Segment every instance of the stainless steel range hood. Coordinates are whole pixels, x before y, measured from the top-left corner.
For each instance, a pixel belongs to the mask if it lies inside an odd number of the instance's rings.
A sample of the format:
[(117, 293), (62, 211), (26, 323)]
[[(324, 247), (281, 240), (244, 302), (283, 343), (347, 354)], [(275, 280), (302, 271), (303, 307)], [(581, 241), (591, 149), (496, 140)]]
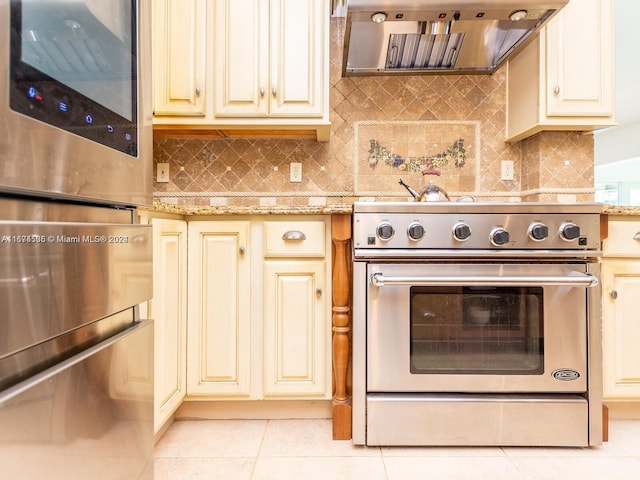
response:
[(343, 64), (343, 76), (360, 75), (374, 75), (466, 73), (491, 74), (511, 55), (518, 51), (536, 31), (570, 0), (457, 0), (453, 1), (439, 0), (348, 0), (347, 6)]

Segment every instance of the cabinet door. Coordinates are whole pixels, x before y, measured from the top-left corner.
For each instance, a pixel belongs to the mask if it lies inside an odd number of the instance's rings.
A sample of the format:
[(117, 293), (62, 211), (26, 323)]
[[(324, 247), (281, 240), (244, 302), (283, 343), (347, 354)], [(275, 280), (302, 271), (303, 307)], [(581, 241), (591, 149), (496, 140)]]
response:
[(153, 233), (153, 271), (154, 291), (149, 316), (155, 320), (155, 372), (154, 425), (156, 432), (181, 403), (186, 393), (186, 347), (187, 313), (187, 224), (183, 220), (152, 219)]
[(329, 16), (328, 3), (324, 0), (271, 0), (271, 101), (270, 116), (275, 117), (322, 117), (323, 111), (324, 66), (328, 62), (324, 46), (330, 41), (326, 36), (326, 27)]
[(152, 7), (153, 11), (153, 64), (154, 72), (153, 79), (154, 115), (172, 115), (205, 116), (205, 94), (204, 90), (206, 59), (206, 0), (154, 0)]
[(572, 0), (546, 26), (547, 83), (546, 88), (547, 115), (552, 116), (578, 115), (589, 116), (612, 115), (613, 109), (613, 27), (612, 0)]
[(324, 112), (325, 91), (325, 73), (328, 77), (328, 4), (326, 0), (215, 0), (215, 23), (215, 117), (322, 117)]
[(216, 117), (264, 117), (268, 116), (269, 90), (269, 0), (215, 0), (215, 67), (214, 80), (216, 96), (214, 101)]
[(249, 221), (199, 221), (189, 223), (189, 285), (187, 395), (192, 396), (248, 397), (250, 393), (250, 298), (251, 272), (248, 248), (250, 227)]
[(640, 261), (612, 262), (604, 261), (602, 266), (603, 298), (602, 318), (603, 322), (603, 351), (604, 395), (605, 399), (636, 399), (640, 398), (640, 331), (640, 319), (638, 312), (637, 300), (640, 296)]
[(264, 267), (264, 397), (306, 397), (329, 398), (331, 392), (328, 385), (328, 339), (329, 325), (327, 311), (328, 292), (326, 286), (324, 261), (276, 261), (266, 260)]

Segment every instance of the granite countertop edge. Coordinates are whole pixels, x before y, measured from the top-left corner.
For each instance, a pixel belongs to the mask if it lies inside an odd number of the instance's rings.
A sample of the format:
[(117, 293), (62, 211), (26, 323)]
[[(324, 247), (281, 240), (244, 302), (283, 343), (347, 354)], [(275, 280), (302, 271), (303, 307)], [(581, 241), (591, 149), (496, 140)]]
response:
[[(214, 206), (178, 205), (155, 200), (152, 207), (141, 207), (140, 210), (156, 213), (176, 214), (186, 216), (209, 215), (301, 215), (338, 214), (351, 214), (353, 210), (353, 203), (335, 203), (324, 205), (288, 206), (284, 205), (244, 206)], [(632, 206), (602, 205), (602, 213), (613, 216), (640, 215), (640, 206)]]
[(602, 213), (613, 216), (624, 216), (626, 215), (631, 216), (635, 215), (640, 216), (640, 206), (629, 206), (607, 205), (603, 205)]
[(271, 205), (267, 206), (208, 206), (186, 205), (178, 205), (156, 201), (154, 201), (153, 206), (149, 208), (143, 207), (140, 209), (154, 213), (161, 213), (176, 214), (188, 216), (205, 215), (307, 215), (330, 214), (351, 214), (353, 210), (353, 204), (341, 203), (313, 206), (275, 206)]

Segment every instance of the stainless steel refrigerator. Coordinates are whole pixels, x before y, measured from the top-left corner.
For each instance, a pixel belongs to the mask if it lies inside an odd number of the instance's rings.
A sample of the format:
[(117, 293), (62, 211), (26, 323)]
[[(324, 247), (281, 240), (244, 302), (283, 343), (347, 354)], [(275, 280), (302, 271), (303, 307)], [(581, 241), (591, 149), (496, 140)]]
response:
[(150, 0), (0, 0), (0, 471), (3, 478), (38, 479), (153, 479), (153, 321), (140, 318), (138, 305), (152, 297), (152, 236), (149, 226), (138, 224), (137, 207), (152, 203), (152, 143), (150, 73)]

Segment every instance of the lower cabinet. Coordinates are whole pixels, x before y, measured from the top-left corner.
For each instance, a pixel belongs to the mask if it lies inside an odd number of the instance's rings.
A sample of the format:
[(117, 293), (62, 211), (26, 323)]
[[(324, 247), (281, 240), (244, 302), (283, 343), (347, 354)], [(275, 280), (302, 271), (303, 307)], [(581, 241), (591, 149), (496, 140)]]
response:
[(255, 279), (251, 272), (250, 221), (194, 221), (189, 223), (189, 286), (187, 390), (189, 396), (200, 397), (251, 397), (251, 293)]
[(147, 220), (153, 227), (153, 297), (148, 308), (148, 316), (154, 319), (154, 343), (155, 349), (154, 372), (154, 425), (156, 433), (184, 400), (186, 391), (187, 275), (187, 222), (182, 220), (154, 218)]
[(186, 220), (171, 218), (157, 218), (146, 214), (141, 216), (141, 222), (153, 225), (154, 277), (153, 299), (141, 307), (144, 315), (155, 320), (154, 400), (154, 426), (157, 433), (185, 400), (279, 400), (331, 399), (330, 348), (331, 331), (330, 240), (330, 217), (316, 216), (308, 220), (288, 217), (275, 221), (262, 217), (243, 217), (221, 220)]
[(210, 220), (189, 222), (189, 285), (187, 398), (204, 400), (227, 399), (331, 399), (330, 368), (330, 288), (328, 275), (330, 256), (330, 218), (318, 217), (303, 221), (291, 218), (274, 221), (257, 218), (246, 220)]
[(327, 282), (327, 264), (325, 260), (327, 249), (327, 225), (324, 221), (264, 222), (263, 304), (264, 346), (263, 393), (264, 397), (303, 397), (326, 398), (331, 394), (328, 383), (330, 367), (328, 346), (330, 330), (329, 311), (330, 292)]
[(603, 394), (605, 400), (640, 400), (640, 324), (637, 301), (640, 297), (640, 217), (621, 217), (611, 217), (608, 226), (609, 234), (603, 245), (604, 255), (602, 259), (601, 271), (603, 296), (602, 303), (603, 343), (603, 371), (604, 375)]
[(640, 297), (640, 260), (634, 261), (605, 261), (602, 266), (603, 304), (603, 339), (604, 399), (640, 399), (640, 331), (640, 319), (637, 302)]

